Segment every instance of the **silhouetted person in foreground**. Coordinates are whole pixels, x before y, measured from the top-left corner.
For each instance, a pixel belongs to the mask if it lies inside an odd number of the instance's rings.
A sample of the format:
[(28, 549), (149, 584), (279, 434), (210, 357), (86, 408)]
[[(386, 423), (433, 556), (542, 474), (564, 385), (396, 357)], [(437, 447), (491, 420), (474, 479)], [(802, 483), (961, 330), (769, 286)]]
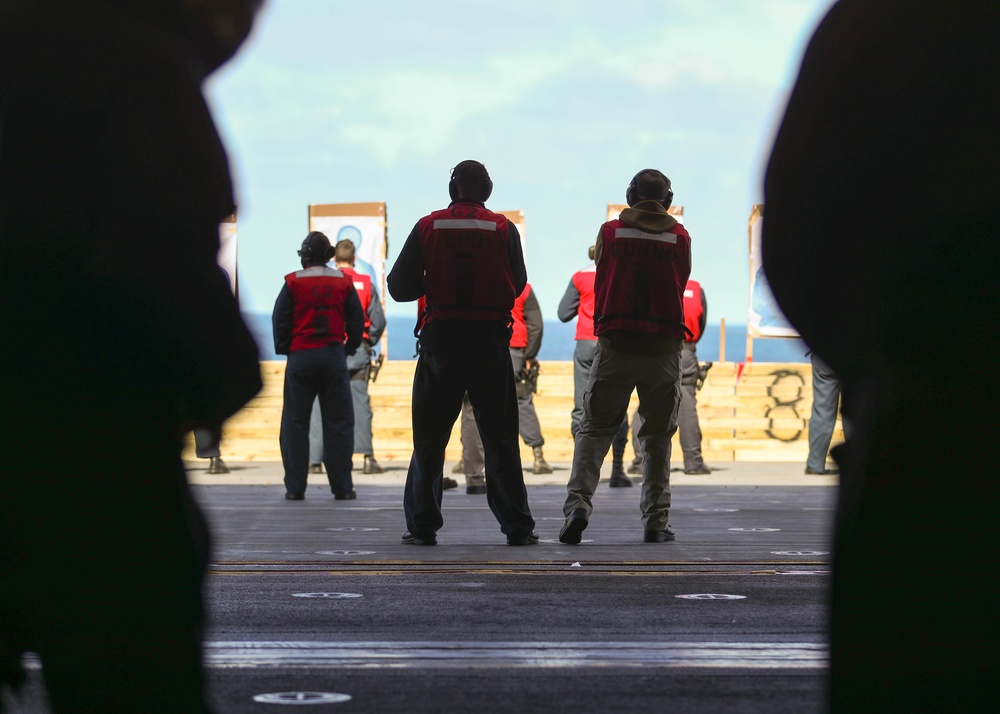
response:
[(844, 416), (854, 426), (845, 447), (834, 450), (842, 475), (833, 571), (831, 696), (833, 712), (964, 712), (996, 709), (998, 659), (996, 590), (992, 582), (998, 496), (995, 460), (998, 397), (996, 359), (1000, 349), (996, 325), (1000, 167), (995, 149), (1000, 91), (995, 52), (1000, 5), (990, 0), (944, 3), (927, 0), (842, 1), (833, 7), (811, 40), (776, 140), (765, 180), (764, 266), (782, 310), (810, 346), (843, 378)]
[(7, 419), (0, 442), (5, 458), (0, 476), (0, 685), (19, 679), (21, 652), (38, 652), (53, 712), (205, 712), (201, 658), (203, 611), (201, 587), (209, 550), (207, 526), (192, 498), (180, 458), (184, 435), (195, 427), (220, 424), (259, 391), (258, 352), (216, 261), (219, 223), (234, 207), (226, 155), (200, 90), (200, 81), (235, 52), (250, 30), (259, 1), (208, 3), (182, 0), (2, 1), (0, 6), (0, 303), (6, 335), (0, 372)]

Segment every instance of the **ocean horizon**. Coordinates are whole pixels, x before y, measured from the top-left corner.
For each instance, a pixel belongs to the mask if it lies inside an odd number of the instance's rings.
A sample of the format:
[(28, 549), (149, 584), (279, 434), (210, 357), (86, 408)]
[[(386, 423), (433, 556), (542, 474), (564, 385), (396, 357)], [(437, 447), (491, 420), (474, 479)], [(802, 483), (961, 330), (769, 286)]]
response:
[[(746, 355), (746, 343), (747, 329), (745, 324), (726, 324), (726, 343), (724, 360), (720, 359), (720, 323), (708, 324), (697, 349), (699, 361), (717, 361), (744, 362)], [(538, 356), (539, 361), (572, 361), (575, 345), (575, 321), (564, 323), (554, 320), (545, 320), (541, 347)], [(753, 362), (799, 363), (810, 362), (806, 355), (808, 348), (801, 339), (754, 339), (753, 346)], [(386, 329), (387, 359), (398, 360), (412, 360), (416, 359), (413, 331), (415, 320), (410, 317), (388, 316)], [(244, 312), (243, 316), (258, 344), (262, 361), (285, 359), (274, 352), (273, 339), (270, 314)]]

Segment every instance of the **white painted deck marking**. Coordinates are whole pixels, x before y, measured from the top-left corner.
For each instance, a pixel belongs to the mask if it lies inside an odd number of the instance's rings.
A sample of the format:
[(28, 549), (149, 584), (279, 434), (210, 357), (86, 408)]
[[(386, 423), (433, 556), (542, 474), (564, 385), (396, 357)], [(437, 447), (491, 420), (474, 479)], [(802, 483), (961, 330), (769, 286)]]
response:
[(383, 667), (406, 669), (500, 667), (504, 668), (657, 667), (685, 668), (814, 669), (828, 667), (828, 645), (814, 642), (775, 643), (726, 642), (564, 642), (400, 641), (332, 642), (318, 641), (222, 642), (205, 642), (205, 665), (214, 668), (295, 667), (326, 668), (360, 668)]
[(352, 700), (351, 696), (346, 694), (327, 692), (282, 692), (278, 693), (266, 693), (253, 696), (254, 702), (285, 705), (304, 705), (338, 703), (342, 703)]

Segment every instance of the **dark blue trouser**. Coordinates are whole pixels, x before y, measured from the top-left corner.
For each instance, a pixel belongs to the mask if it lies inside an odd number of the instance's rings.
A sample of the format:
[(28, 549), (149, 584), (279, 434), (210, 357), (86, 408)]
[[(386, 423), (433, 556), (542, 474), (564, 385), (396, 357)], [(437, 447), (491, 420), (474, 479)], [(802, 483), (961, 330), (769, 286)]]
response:
[(289, 356), (286, 367), (284, 386), (284, 400), (279, 441), (285, 474), (284, 481), (288, 493), (300, 494), (305, 492), (309, 462), (309, 427), (313, 401), (318, 397), (323, 421), (324, 461), (331, 489), (335, 494), (349, 492), (353, 487), (351, 472), (353, 447), (354, 413), (344, 348), (336, 343), (323, 348), (293, 351)]
[(413, 379), (412, 412), (414, 450), (408, 471), (404, 495), (404, 511), (408, 530), (415, 534), (434, 534), (443, 524), (441, 509), (441, 479), (447, 443), (467, 391), (484, 445), (488, 503), (504, 534), (515, 537), (532, 532), (535, 525), (528, 506), (518, 443), (518, 412), (513, 373), (508, 345), (509, 332), (504, 326), (491, 323), (431, 323), (421, 334), (421, 349)]

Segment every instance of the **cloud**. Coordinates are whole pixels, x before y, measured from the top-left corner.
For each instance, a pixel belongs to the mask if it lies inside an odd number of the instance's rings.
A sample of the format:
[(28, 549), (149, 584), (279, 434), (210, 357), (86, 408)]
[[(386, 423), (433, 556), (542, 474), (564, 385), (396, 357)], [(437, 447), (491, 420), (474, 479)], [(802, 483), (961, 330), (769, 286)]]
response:
[[(764, 91), (776, 91), (789, 75), (788, 44), (815, 10), (816, 2), (797, 0), (761, 0), (754, 3), (679, 0), (641, 3), (627, 18), (611, 14), (605, 2), (556, 3), (546, 12), (533, 3), (509, 2), (497, 25), (486, 25), (468, 13), (441, 14), (448, 4), (423, 12), (397, 3), (376, 28), (374, 15), (345, 32), (343, 15), (314, 5), (314, 22), (308, 23), (305, 15), (273, 17), (279, 24), (266, 38), (256, 38), (276, 59), (261, 67), (250, 65), (231, 82), (225, 122), (244, 125), (257, 140), (277, 146), (293, 144), (308, 135), (365, 149), (381, 166), (394, 166), (404, 154), (430, 156), (455, 142), (456, 138), (500, 117), (538, 111), (524, 102), (540, 86), (559, 96), (586, 89), (585, 77), (611, 75), (623, 83), (647, 90), (667, 92), (681, 84), (711, 87), (757, 85)], [(338, 20), (339, 41), (324, 44), (317, 40)], [(282, 29), (295, 28), (306, 36), (286, 37)], [(279, 126), (267, 117), (281, 115)]]

